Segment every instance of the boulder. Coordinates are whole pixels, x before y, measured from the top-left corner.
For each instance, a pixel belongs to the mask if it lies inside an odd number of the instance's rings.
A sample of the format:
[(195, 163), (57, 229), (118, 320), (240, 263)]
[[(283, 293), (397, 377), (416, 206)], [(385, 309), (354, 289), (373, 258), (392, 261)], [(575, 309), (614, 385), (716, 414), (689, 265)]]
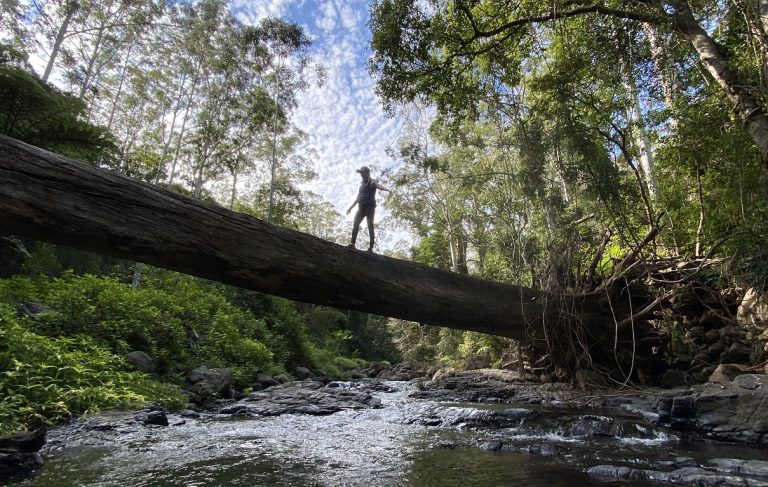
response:
[(454, 377), (456, 372), (454, 368), (446, 367), (447, 368), (442, 368), (436, 371), (433, 375), (431, 380), (436, 381), (449, 377)]
[(663, 375), (661, 379), (661, 383), (662, 387), (667, 388), (673, 388), (687, 385), (687, 375), (684, 371), (677, 369), (668, 369)]
[(143, 420), (143, 424), (150, 425), (169, 426), (169, 422), (166, 413), (163, 411), (156, 410), (158, 411), (150, 411)]
[(472, 355), (466, 359), (465, 364), (465, 370), (471, 370), (484, 369), (490, 367), (491, 363), (490, 357), (483, 355)]
[(717, 458), (707, 461), (710, 467), (719, 472), (731, 474), (739, 474), (760, 477), (764, 477), (768, 478), (768, 461), (756, 460), (730, 459)]
[(707, 350), (707, 353), (709, 357), (717, 359), (724, 352), (725, 348), (722, 342), (718, 341), (710, 346)]
[(684, 467), (669, 471), (633, 468), (624, 466), (604, 465), (598, 465), (587, 469), (587, 473), (594, 477), (612, 479), (622, 479), (635, 481), (676, 484), (687, 485), (693, 485), (701, 487), (740, 487), (744, 486), (755, 487), (768, 487), (768, 482), (754, 479), (746, 479), (740, 476), (717, 473), (707, 469), (696, 466)]
[(761, 445), (768, 445), (768, 408), (763, 407), (768, 401), (768, 381), (765, 375), (757, 374), (743, 374), (734, 378), (732, 382), (725, 384), (711, 384), (703, 386), (693, 394), (695, 428), (706, 436), (719, 440), (745, 442)]
[(30, 432), (19, 432), (0, 437), (0, 479), (4, 480), (28, 475), (41, 466), (43, 462), (41, 456), (37, 452), (42, 448), (46, 441), (46, 428), (42, 427)]
[(712, 383), (728, 383), (738, 376), (745, 373), (742, 367), (736, 364), (720, 364), (710, 376), (708, 381)]
[(721, 361), (724, 363), (749, 363), (751, 355), (753, 354), (753, 348), (741, 343), (735, 342), (730, 345), (728, 349), (721, 354)]
[(202, 401), (206, 401), (218, 398), (232, 398), (232, 381), (233, 377), (231, 369), (225, 368), (216, 368), (210, 369), (206, 367), (198, 367), (187, 374), (188, 390), (199, 396)]
[(0, 448), (7, 449), (12, 449), (27, 453), (32, 452), (37, 452), (43, 447), (46, 442), (46, 435), (47, 431), (45, 427), (40, 427), (33, 431), (28, 431), (13, 433), (0, 437)]
[(764, 326), (768, 325), (768, 293), (759, 290), (755, 288), (749, 288), (742, 299), (737, 311), (737, 319), (740, 324), (745, 325), (760, 325)]
[(381, 400), (368, 393), (341, 387), (325, 387), (323, 383), (312, 381), (303, 381), (285, 384), (270, 388), (269, 390), (251, 393), (244, 399), (221, 409), (219, 413), (252, 416), (276, 416), (286, 414), (328, 415), (346, 409), (357, 409), (378, 408), (382, 407)]
[(346, 372), (346, 377), (351, 380), (354, 380), (363, 379), (367, 377), (367, 375), (357, 369), (353, 369)]
[(716, 342), (720, 339), (720, 331), (716, 329), (712, 329), (707, 331), (704, 335), (703, 339), (706, 344), (710, 345)]
[(699, 325), (707, 329), (719, 328), (722, 327), (723, 323), (722, 317), (715, 311), (711, 309), (707, 309), (701, 316), (699, 321)]
[(307, 367), (296, 367), (294, 373), (296, 377), (300, 380), (311, 379), (315, 376)]
[(0, 448), (0, 479), (4, 480), (26, 476), (30, 474), (43, 465), (42, 457), (37, 452), (29, 453), (22, 452), (18, 450)]
[(391, 368), (387, 364), (380, 362), (371, 362), (367, 368), (361, 372), (371, 378), (379, 377), (383, 370), (387, 370)]
[(283, 384), (289, 382), (293, 380), (291, 377), (286, 374), (280, 374), (275, 376), (274, 377), (274, 378), (278, 383)]
[(269, 375), (265, 373), (257, 373), (255, 380), (256, 384), (258, 384), (260, 389), (265, 389), (281, 384)]
[(135, 367), (138, 371), (147, 373), (154, 372), (156, 368), (156, 366), (153, 360), (149, 355), (144, 352), (140, 351), (134, 351), (125, 355), (125, 359)]
[(730, 326), (726, 326), (721, 328), (719, 332), (722, 340), (728, 343), (738, 340), (743, 340), (746, 336), (746, 331), (743, 327), (739, 326), (732, 325)]
[(694, 361), (694, 357), (685, 355), (681, 355), (674, 358), (672, 363), (672, 367), (678, 369), (686, 370), (690, 369)]

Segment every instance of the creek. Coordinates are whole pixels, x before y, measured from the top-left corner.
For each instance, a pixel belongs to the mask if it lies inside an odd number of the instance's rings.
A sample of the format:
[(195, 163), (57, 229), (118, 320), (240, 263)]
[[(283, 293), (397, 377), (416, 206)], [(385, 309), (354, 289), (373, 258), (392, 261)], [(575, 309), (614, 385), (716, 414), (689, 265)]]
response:
[[(704, 466), (716, 459), (759, 460), (766, 457), (766, 450), (706, 441), (687, 441), (685, 437), (655, 428), (641, 417), (579, 410), (555, 410), (530, 405), (449, 403), (408, 397), (415, 387), (405, 382), (386, 382), (387, 391), (370, 391), (382, 401), (379, 409), (347, 409), (328, 415), (288, 414), (266, 417), (246, 417), (218, 414), (187, 415), (168, 414), (169, 426), (146, 425), (133, 420), (134, 412), (108, 412), (92, 419), (86, 428), (81, 421), (52, 430), (43, 455), (46, 464), (34, 478), (12, 484), (26, 487), (111, 486), (364, 486), (573, 486), (648, 485), (648, 479), (619, 480), (587, 475), (586, 470), (597, 465), (627, 466), (637, 469), (660, 471), (683, 466)], [(741, 478), (745, 485), (762, 485), (768, 478)], [(739, 485), (729, 483), (701, 485)]]

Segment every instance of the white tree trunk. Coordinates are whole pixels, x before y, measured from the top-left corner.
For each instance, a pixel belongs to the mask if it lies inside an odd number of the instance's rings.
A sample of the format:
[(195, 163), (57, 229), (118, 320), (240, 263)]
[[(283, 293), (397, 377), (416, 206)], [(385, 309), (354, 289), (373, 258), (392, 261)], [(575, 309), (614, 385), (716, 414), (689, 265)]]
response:
[(646, 183), (651, 201), (655, 201), (657, 193), (657, 181), (654, 172), (654, 162), (653, 147), (647, 132), (638, 93), (637, 87), (630, 68), (626, 74), (626, 86), (630, 96), (632, 104), (631, 111), (631, 118), (636, 128), (635, 134), (635, 140), (640, 152), (640, 167)]
[[(656, 26), (648, 23), (643, 23), (642, 28), (648, 40), (650, 47), (654, 69), (661, 83), (664, 98), (667, 108), (672, 108), (678, 89), (678, 77), (668, 52), (667, 42), (663, 39)], [(675, 124), (674, 118), (670, 123)]]
[(72, 18), (79, 8), (79, 3), (76, 1), (72, 1), (67, 3), (67, 14), (59, 29), (44, 73), (42, 78), (46, 83), (50, 76), (61, 48), (61, 45), (67, 33), (69, 25), (71, 22)]
[(746, 131), (759, 150), (764, 163), (768, 168), (768, 118), (755, 97), (744, 87), (740, 85), (733, 74), (728, 70), (726, 61), (711, 38), (697, 22), (693, 15), (687, 2), (683, 0), (674, 0), (672, 4), (676, 12), (676, 30), (690, 42), (699, 56), (701, 63), (719, 85), (724, 89), (729, 100), (734, 105), (734, 110), (744, 126)]

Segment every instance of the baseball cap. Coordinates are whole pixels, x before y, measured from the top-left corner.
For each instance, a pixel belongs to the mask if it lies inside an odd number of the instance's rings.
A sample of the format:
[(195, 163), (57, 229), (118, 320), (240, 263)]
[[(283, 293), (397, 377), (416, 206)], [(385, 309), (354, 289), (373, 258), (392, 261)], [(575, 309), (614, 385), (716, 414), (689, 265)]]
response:
[(358, 173), (369, 172), (370, 172), (369, 168), (367, 166), (363, 166), (355, 171)]

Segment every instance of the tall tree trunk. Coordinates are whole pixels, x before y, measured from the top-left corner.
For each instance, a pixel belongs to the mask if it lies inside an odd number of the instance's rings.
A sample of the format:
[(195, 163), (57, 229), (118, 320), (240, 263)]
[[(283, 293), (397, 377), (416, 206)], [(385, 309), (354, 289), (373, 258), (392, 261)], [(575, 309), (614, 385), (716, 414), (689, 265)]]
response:
[[(642, 23), (642, 28), (648, 40), (650, 47), (654, 69), (661, 83), (664, 100), (667, 108), (672, 108), (678, 89), (678, 77), (669, 55), (667, 42), (663, 39), (656, 26), (648, 23)], [(671, 122), (674, 125), (677, 121), (673, 118)]]
[(702, 236), (705, 216), (704, 213), (704, 198), (702, 185), (700, 164), (697, 161), (696, 168), (696, 178), (697, 192), (699, 207), (699, 221), (695, 238), (695, 257), (700, 257), (702, 254)]
[(166, 126), (164, 120), (162, 126), (163, 130), (162, 135), (163, 143), (163, 147), (160, 158), (161, 168), (157, 173), (154, 184), (159, 184), (160, 177), (166, 166), (166, 159), (169, 152), (175, 129), (177, 118), (180, 110), (181, 100), (183, 96), (183, 91), (186, 80), (186, 75), (182, 75), (182, 80), (177, 95), (173, 100), (174, 108), (171, 122), (166, 136), (165, 129)]
[(95, 63), (101, 49), (101, 44), (104, 38), (104, 32), (107, 28), (102, 24), (98, 30), (97, 40), (96, 41), (88, 63), (78, 97), (80, 100), (84, 100), (85, 95), (92, 81)]
[(762, 160), (768, 169), (768, 118), (755, 97), (750, 93), (748, 89), (739, 84), (734, 75), (728, 70), (726, 60), (720, 52), (712, 39), (698, 23), (694, 17), (686, 0), (672, 0), (676, 14), (675, 29), (690, 42), (699, 56), (701, 63), (719, 85), (723, 88), (737, 115), (744, 125), (746, 131), (760, 151)]
[(190, 108), (196, 94), (196, 90), (199, 83), (201, 67), (198, 63), (195, 72), (189, 94), (187, 98), (188, 102), (185, 108), (185, 113), (177, 140), (176, 148), (172, 162), (172, 166), (166, 186), (168, 189), (172, 186), (175, 175), (177, 164), (184, 138), (187, 122), (190, 117)]
[(120, 72), (120, 78), (117, 91), (115, 94), (107, 124), (107, 130), (111, 132), (114, 118), (118, 106), (120, 106), (120, 99), (122, 96), (123, 87), (125, 83), (125, 79), (128, 65), (131, 57), (131, 53), (135, 44), (133, 41), (127, 51), (126, 57)]
[(76, 0), (71, 0), (67, 2), (66, 10), (66, 15), (59, 29), (45, 70), (42, 79), (47, 82), (51, 74), (61, 48), (61, 44), (66, 36), (69, 26), (74, 15), (79, 9), (81, 4)]
[(234, 169), (233, 174), (233, 180), (231, 194), (230, 196), (229, 209), (232, 210), (234, 206), (234, 203), (236, 199), (237, 189), (238, 175), (238, 171)]
[(642, 113), (642, 108), (640, 103), (638, 91), (630, 64), (627, 68), (625, 75), (626, 79), (625, 83), (631, 99), (632, 104), (631, 111), (631, 118), (636, 129), (635, 134), (635, 140), (640, 153), (639, 155), (640, 165), (647, 187), (650, 201), (655, 202), (657, 193), (657, 183), (654, 171), (654, 163), (653, 148), (645, 126), (645, 122)]

